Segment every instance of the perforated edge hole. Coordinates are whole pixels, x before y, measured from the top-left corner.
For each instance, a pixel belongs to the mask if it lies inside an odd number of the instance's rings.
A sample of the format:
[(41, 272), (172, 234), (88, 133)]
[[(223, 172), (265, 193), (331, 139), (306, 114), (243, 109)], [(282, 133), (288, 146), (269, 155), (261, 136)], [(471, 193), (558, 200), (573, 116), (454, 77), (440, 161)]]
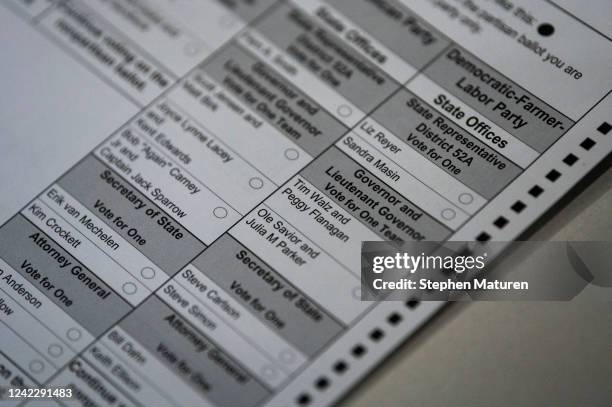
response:
[(359, 358), (366, 354), (367, 353), (367, 349), (364, 345), (360, 344), (357, 344), (352, 348), (351, 353), (354, 357)]
[(603, 122), (597, 129), (597, 131), (604, 135), (607, 135), (612, 128), (612, 124), (611, 126), (608, 122)]
[(549, 181), (554, 182), (561, 177), (562, 174), (558, 171), (554, 169), (553, 169), (547, 173), (546, 177)]
[(529, 194), (530, 195), (535, 198), (539, 197), (544, 191), (544, 189), (538, 185), (537, 184), (530, 188), (528, 192)]
[(571, 166), (572, 166), (579, 160), (578, 157), (573, 154), (570, 153), (562, 160), (566, 165)]
[(491, 237), (488, 233), (484, 232), (481, 232), (476, 238), (477, 241), (482, 242), (490, 241)]
[(523, 211), (526, 207), (527, 205), (523, 202), (521, 200), (517, 200), (511, 207), (511, 208), (515, 213), (519, 213)]
[(592, 139), (588, 137), (587, 137), (580, 143), (580, 147), (581, 147), (587, 151), (589, 151), (592, 147), (596, 145), (596, 142)]
[(315, 386), (319, 391), (323, 391), (327, 389), (328, 388), (330, 384), (330, 380), (326, 377), (324, 376), (322, 376), (315, 381)]
[(296, 399), (296, 404), (304, 406), (304, 405), (308, 405), (310, 404), (312, 400), (311, 396), (307, 393), (301, 393)]
[(498, 228), (502, 229), (504, 227), (509, 223), (508, 219), (502, 216), (500, 216), (494, 221), (494, 225)]
[(370, 332), (369, 336), (372, 341), (377, 342), (378, 342), (383, 339), (385, 335), (383, 330), (380, 329), (380, 328), (376, 328)]
[(341, 375), (342, 374), (348, 370), (349, 366), (344, 360), (338, 360), (333, 366), (333, 371), (337, 374)]
[(392, 313), (387, 317), (387, 321), (390, 325), (394, 326), (399, 324), (402, 320), (402, 316), (399, 313), (395, 312), (393, 313)]
[(415, 299), (411, 299), (407, 301), (406, 300), (405, 306), (411, 309), (413, 309), (419, 306), (420, 302), (420, 301)]

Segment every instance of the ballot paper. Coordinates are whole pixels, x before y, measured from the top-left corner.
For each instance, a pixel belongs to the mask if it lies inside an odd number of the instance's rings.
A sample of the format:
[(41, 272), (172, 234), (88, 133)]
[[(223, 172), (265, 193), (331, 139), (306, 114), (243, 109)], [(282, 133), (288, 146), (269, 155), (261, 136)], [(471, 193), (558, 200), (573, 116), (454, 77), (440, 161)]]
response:
[[(297, 406), (334, 404), (441, 308), (442, 303), (415, 300), (370, 302), (360, 300), (360, 246), (362, 241), (512, 241), (518, 237), (612, 152), (612, 42), (605, 32), (552, 2), (520, 0), (209, 0), (5, 0), (0, 3), (0, 159), (0, 386), (3, 405), (88, 406)], [(610, 16), (610, 6), (602, 1), (600, 16)], [(15, 398), (15, 389), (32, 389), (23, 397)], [(44, 397), (44, 389), (64, 390)]]

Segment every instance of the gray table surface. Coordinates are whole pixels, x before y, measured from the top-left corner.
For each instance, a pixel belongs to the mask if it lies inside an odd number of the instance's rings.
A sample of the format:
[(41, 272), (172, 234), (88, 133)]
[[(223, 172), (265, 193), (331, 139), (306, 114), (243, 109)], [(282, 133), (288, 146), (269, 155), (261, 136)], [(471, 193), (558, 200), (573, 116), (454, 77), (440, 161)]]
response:
[[(612, 302), (573, 303), (569, 302), (478, 302), (451, 304), (429, 322), (365, 380), (341, 403), (341, 407), (392, 406), (446, 407), (451, 406), (489, 407), (552, 406), (612, 407)], [(609, 169), (528, 237), (532, 240), (612, 240), (612, 169)]]

